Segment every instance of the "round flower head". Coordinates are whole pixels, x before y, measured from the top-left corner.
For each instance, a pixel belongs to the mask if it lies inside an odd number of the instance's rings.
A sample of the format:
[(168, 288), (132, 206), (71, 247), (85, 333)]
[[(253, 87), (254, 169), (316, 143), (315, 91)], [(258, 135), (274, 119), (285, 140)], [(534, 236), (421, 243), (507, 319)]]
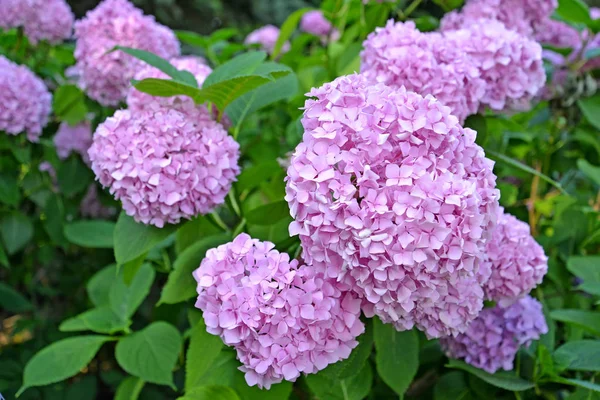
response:
[[(190, 97), (186, 96), (157, 97), (138, 91), (135, 87), (131, 87), (128, 93), (126, 101), (127, 105), (130, 110), (142, 110), (147, 105), (155, 102), (168, 107), (172, 107), (175, 104), (184, 109), (196, 106)], [(205, 79), (213, 70), (206, 64), (203, 59), (198, 57), (187, 56), (185, 57), (178, 57), (170, 60), (170, 63), (179, 70), (190, 72), (195, 77), (199, 87), (201, 87)], [(134, 75), (134, 79), (140, 81), (144, 79), (153, 78), (168, 79), (169, 77), (159, 70), (149, 65), (147, 65)]]
[(205, 109), (199, 108), (185, 113), (156, 104), (148, 106), (143, 112), (133, 112), (121, 109), (97, 128), (89, 154), (94, 172), (102, 185), (109, 188), (115, 198), (122, 201), (125, 212), (139, 222), (162, 227), (165, 223), (174, 224), (185, 218), (207, 213), (222, 203), (238, 173), (239, 145), (230, 137), (221, 125), (213, 121)]
[(548, 329), (542, 310), (541, 304), (531, 297), (527, 296), (507, 307), (498, 305), (493, 308), (484, 309), (477, 318), (469, 326), (466, 332), (455, 337), (446, 337), (439, 340), (448, 357), (462, 359), (467, 363), (491, 373), (495, 372), (501, 368), (508, 371), (513, 369), (513, 362), (520, 346), (528, 346), (534, 340), (538, 340), (541, 335), (547, 333)]
[[(250, 33), (245, 39), (244, 43), (248, 45), (255, 44), (259, 44), (261, 48), (268, 53), (271, 54), (273, 51), (279, 36), (280, 32), (279, 28), (273, 25), (266, 25)], [(281, 49), (280, 54), (283, 54), (290, 50), (290, 42), (285, 42)]]
[(103, 205), (100, 200), (98, 193), (98, 189), (96, 184), (91, 184), (88, 189), (80, 204), (80, 214), (84, 217), (95, 219), (104, 219), (113, 217), (117, 214), (117, 210), (113, 207), (108, 207)]
[(423, 97), (404, 88), (392, 89), (382, 84), (370, 85), (364, 76), (352, 75), (339, 78), (309, 93), (302, 122), (305, 131), (302, 142), (296, 149), (288, 169), (286, 197), (295, 221), (290, 226), (290, 234), (300, 234), (306, 262), (328, 276), (347, 283), (366, 301), (365, 312), (378, 315), (385, 322), (393, 322), (398, 329), (410, 329), (415, 325), (432, 338), (464, 330), (482, 307), (483, 289), (476, 281), (486, 239), (494, 222), (498, 196), (491, 162), (485, 158), (482, 149), (474, 143), (476, 132), (461, 127), (449, 109), (430, 96)]
[(548, 269), (548, 260), (542, 248), (531, 235), (529, 225), (500, 210), (499, 214), (498, 223), (491, 238), (487, 244), (486, 251), (488, 261), (491, 265), (491, 276), (486, 285), (485, 290), (487, 298), (503, 304), (509, 304), (526, 295), (541, 282)]
[(398, 88), (403, 86), (422, 95), (432, 95), (445, 105), (451, 108), (452, 112), (462, 122), (470, 115), (478, 112), (480, 99), (485, 94), (485, 83), (479, 76), (479, 71), (465, 53), (451, 44), (440, 35), (436, 33), (425, 34), (418, 31), (413, 22), (402, 23), (391, 20), (382, 28), (378, 28), (368, 36), (363, 45), (364, 49), (361, 55), (361, 72), (370, 80)]
[(179, 55), (179, 44), (173, 32), (169, 29), (159, 24), (150, 16), (144, 16), (142, 12), (126, 0), (105, 0), (93, 10), (87, 13), (86, 17), (75, 24), (75, 35), (77, 39), (75, 51), (76, 69), (79, 75), (79, 83), (86, 91), (89, 97), (106, 106), (115, 106), (125, 99), (131, 80), (135, 74), (146, 63), (120, 51), (109, 52), (117, 45), (145, 50), (152, 52), (163, 58), (169, 58)]
[(445, 15), (441, 22), (440, 26), (442, 31), (467, 28), (473, 23), (480, 19), (488, 19), (497, 20), (502, 23), (509, 29), (516, 31), (527, 36), (533, 36), (536, 24), (549, 18), (558, 5), (557, 0), (468, 0), (460, 12), (454, 11)]
[(88, 150), (92, 143), (92, 137), (91, 124), (88, 122), (84, 122), (74, 126), (72, 126), (65, 122), (61, 123), (57, 132), (53, 139), (56, 149), (58, 157), (63, 160), (69, 157), (70, 153), (76, 153), (80, 154), (84, 162), (89, 165), (89, 161)]
[(51, 43), (58, 43), (71, 37), (74, 19), (74, 15), (65, 0), (0, 0), (0, 27), (6, 29), (18, 27), (22, 27), (24, 33), (32, 44), (36, 44), (42, 40), (46, 40)]
[(504, 27), (502, 23), (492, 20), (476, 20), (463, 29), (444, 33), (449, 45), (462, 49), (469, 56), (480, 71), (480, 75), (486, 84), (485, 94), (481, 100), (482, 105), (498, 111), (521, 111), (529, 108), (531, 99), (543, 88), (546, 78), (542, 60), (542, 48), (538, 43)]
[(300, 29), (305, 32), (318, 36), (324, 41), (330, 39), (334, 41), (338, 40), (340, 35), (339, 31), (335, 29), (329, 20), (325, 18), (321, 10), (313, 10), (305, 13), (302, 18), (300, 24)]
[(48, 121), (51, 110), (52, 97), (43, 81), (25, 66), (18, 65), (0, 55), (0, 130), (12, 135), (16, 135), (20, 133), (26, 133), (29, 140), (36, 143)]
[(221, 337), (224, 343), (235, 348), (248, 384), (267, 388), (283, 380), (295, 381), (301, 373), (310, 374), (323, 369), (328, 365), (347, 358), (358, 343), (355, 338), (364, 332), (364, 326), (360, 320), (360, 300), (349, 292), (343, 293), (335, 281), (326, 279), (311, 266), (299, 266), (297, 260), (290, 261), (289, 256), (274, 250), (274, 244), (251, 239), (247, 234), (240, 234), (232, 242), (208, 251), (199, 268), (193, 274), (198, 283), (198, 296), (196, 307), (202, 310), (208, 332)]

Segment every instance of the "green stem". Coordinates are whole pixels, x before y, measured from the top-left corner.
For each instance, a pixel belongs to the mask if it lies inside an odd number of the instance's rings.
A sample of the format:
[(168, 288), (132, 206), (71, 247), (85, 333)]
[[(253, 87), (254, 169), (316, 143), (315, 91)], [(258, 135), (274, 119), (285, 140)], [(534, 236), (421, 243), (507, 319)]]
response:
[(403, 15), (404, 19), (407, 19), (414, 10), (419, 6), (422, 1), (423, 0), (415, 0), (404, 10)]
[(218, 214), (218, 213), (213, 211), (211, 214), (208, 214), (212, 217), (211, 218), (215, 224), (226, 232), (230, 231), (229, 230), (228, 226), (226, 225)]

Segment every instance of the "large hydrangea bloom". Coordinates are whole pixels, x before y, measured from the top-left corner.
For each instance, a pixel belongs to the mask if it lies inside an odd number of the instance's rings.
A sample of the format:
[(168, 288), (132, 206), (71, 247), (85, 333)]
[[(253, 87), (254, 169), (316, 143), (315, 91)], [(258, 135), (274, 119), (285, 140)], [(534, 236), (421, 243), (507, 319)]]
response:
[(485, 287), (486, 294), (489, 300), (493, 300), (505, 304), (509, 304), (515, 300), (526, 295), (541, 282), (548, 269), (548, 260), (543, 249), (531, 235), (529, 225), (509, 214), (504, 213), (500, 209), (497, 227), (487, 245), (486, 250), (488, 261), (491, 265), (491, 276)]
[[(126, 101), (128, 108), (132, 110), (141, 110), (149, 104), (156, 102), (169, 107), (178, 104), (178, 107), (183, 108), (195, 107), (194, 102), (189, 96), (156, 97), (139, 91), (132, 86), (128, 93)], [(201, 87), (204, 81), (212, 71), (202, 58), (189, 56), (179, 57), (170, 60), (170, 63), (179, 70), (190, 72), (195, 77), (199, 87)], [(150, 78), (168, 79), (169, 77), (159, 70), (149, 65), (148, 64), (135, 74), (134, 79), (139, 81)]]
[(415, 325), (432, 338), (463, 331), (483, 306), (483, 290), (478, 280), (478, 270), (483, 257), (483, 250), (496, 216), (498, 194), (492, 169), (492, 162), (485, 158), (482, 149), (474, 143), (476, 132), (461, 127), (449, 109), (430, 96), (423, 97), (404, 88), (392, 89), (382, 84), (370, 85), (363, 75), (350, 75), (336, 80), (310, 92), (302, 121), (305, 131), (302, 142), (296, 149), (288, 169), (286, 197), (295, 221), (290, 226), (290, 233), (300, 235), (305, 261), (328, 276), (348, 283), (365, 301), (365, 312), (369, 315), (376, 314), (385, 322), (393, 322), (399, 330), (410, 329)]
[(138, 71), (145, 63), (120, 51), (108, 52), (117, 45), (150, 51), (166, 59), (179, 55), (179, 44), (173, 32), (168, 28), (157, 23), (152, 16), (144, 16), (142, 12), (126, 0), (105, 0), (93, 10), (87, 13), (86, 17), (75, 24), (75, 35), (77, 39), (75, 51), (76, 65), (76, 70), (79, 77), (79, 83), (86, 91), (89, 97), (106, 106), (115, 106), (125, 99), (130, 85), (130, 81)]
[(90, 122), (85, 122), (72, 126), (65, 122), (61, 123), (53, 140), (58, 157), (63, 160), (69, 157), (70, 153), (75, 153), (80, 154), (83, 160), (87, 164), (89, 164), (88, 150), (92, 143), (92, 132)]
[[(273, 25), (266, 25), (250, 33), (246, 38), (244, 43), (248, 45), (254, 44), (258, 44), (265, 51), (270, 54), (273, 52), (280, 33), (280, 29)], [(283, 54), (290, 50), (290, 42), (285, 42), (281, 49), (280, 54)]]
[(522, 346), (527, 346), (534, 340), (539, 339), (540, 335), (547, 333), (548, 329), (542, 310), (541, 304), (536, 300), (528, 296), (505, 308), (499, 305), (483, 310), (475, 321), (471, 323), (466, 332), (455, 337), (448, 337), (440, 339), (440, 344), (450, 358), (463, 359), (468, 363), (489, 373), (493, 373), (500, 369), (512, 370), (514, 359), (518, 350)]
[(460, 12), (455, 11), (445, 15), (441, 22), (441, 30), (453, 30), (467, 28), (475, 21), (481, 19), (490, 19), (497, 20), (504, 24), (507, 28), (527, 36), (533, 36), (535, 29), (535, 25), (541, 21), (547, 20), (558, 6), (557, 0), (468, 0)]
[(74, 17), (70, 7), (65, 0), (0, 0), (0, 27), (6, 29), (18, 27), (22, 27), (25, 34), (31, 43), (35, 44), (42, 40), (46, 40), (51, 43), (58, 43), (71, 37)]
[(452, 45), (463, 50), (479, 69), (481, 78), (486, 82), (486, 89), (481, 103), (497, 111), (521, 111), (529, 108), (530, 102), (544, 86), (546, 77), (542, 59), (542, 48), (538, 43), (514, 31), (506, 29), (502, 23), (494, 20), (476, 20), (463, 29), (444, 32), (445, 38), (449, 41), (448, 45)]
[(246, 234), (241, 234), (232, 242), (209, 250), (194, 276), (198, 283), (198, 299), (195, 306), (202, 309), (208, 332), (221, 337), (225, 343), (235, 348), (248, 384), (267, 388), (283, 380), (295, 381), (301, 373), (309, 374), (318, 372), (330, 364), (347, 358), (358, 343), (355, 338), (364, 332), (364, 326), (360, 320), (360, 300), (351, 293), (341, 291), (336, 282), (326, 278), (310, 266), (299, 266), (297, 260), (290, 260), (288, 255), (274, 250), (275, 244), (252, 239)]
[(52, 97), (43, 81), (25, 66), (18, 65), (0, 55), (0, 130), (12, 135), (16, 135), (25, 132), (30, 141), (37, 142), (48, 120), (51, 109)]
[(190, 218), (198, 214), (208, 213), (216, 206), (223, 203), (226, 195), (239, 172), (239, 145), (230, 137), (222, 126), (214, 121), (205, 109), (199, 108), (182, 112), (155, 104), (149, 106), (142, 112), (132, 112), (128, 110), (120, 110), (98, 127), (89, 154), (94, 172), (102, 185), (109, 188), (114, 197), (122, 201), (125, 212), (139, 222), (162, 227), (165, 223), (174, 224), (179, 222), (181, 218)]
[(467, 116), (478, 112), (481, 99), (485, 92), (485, 82), (481, 79), (479, 70), (466, 54), (438, 34), (422, 33), (417, 30), (413, 22), (402, 23), (391, 20), (382, 28), (378, 28), (368, 36), (363, 45), (364, 49), (361, 55), (361, 72), (371, 80), (395, 87), (405, 87), (422, 95), (432, 95), (449, 107), (462, 123)]

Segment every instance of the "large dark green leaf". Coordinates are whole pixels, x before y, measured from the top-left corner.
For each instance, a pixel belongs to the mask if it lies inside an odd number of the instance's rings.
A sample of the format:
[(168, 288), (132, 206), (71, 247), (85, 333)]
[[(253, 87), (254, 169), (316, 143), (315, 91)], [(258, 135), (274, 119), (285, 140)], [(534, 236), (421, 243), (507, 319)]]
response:
[(94, 221), (79, 221), (73, 222), (65, 226), (64, 233), (66, 237), (70, 242), (83, 247), (94, 248), (113, 248), (113, 237), (115, 229), (115, 223), (101, 220), (96, 220)]
[(207, 87), (223, 81), (225, 81), (235, 77), (252, 74), (266, 58), (266, 53), (261, 51), (251, 51), (237, 56), (218, 67), (214, 69), (212, 73), (207, 77), (203, 84), (203, 87)]
[[(600, 94), (595, 94), (594, 96), (583, 98), (578, 100), (579, 107), (587, 119), (595, 128), (600, 129)], [(569, 0), (574, 1), (576, 0)], [(589, 19), (589, 13), (588, 16)]]
[(184, 83), (193, 87), (197, 87), (197, 82), (194, 76), (188, 71), (180, 71), (166, 60), (153, 53), (143, 50), (120, 46), (116, 46), (114, 49), (122, 51), (145, 62), (150, 65), (158, 69), (175, 80)]
[(67, 197), (71, 197), (78, 193), (80, 193), (86, 189), (92, 180), (92, 173), (88, 167), (77, 157), (70, 157), (66, 161), (60, 164), (57, 173), (57, 179), (61, 192)]
[(185, 389), (186, 393), (196, 387), (204, 385), (201, 379), (217, 359), (223, 347), (223, 343), (220, 337), (211, 334), (206, 331), (206, 326), (202, 317), (193, 328), (191, 334), (189, 348), (186, 357), (186, 368)]
[(482, 370), (458, 360), (450, 359), (448, 367), (453, 368), (461, 369), (472, 374), (486, 382), (494, 386), (511, 391), (522, 391), (530, 389), (534, 387), (534, 384), (519, 377), (513, 373), (505, 372), (498, 372), (494, 374), (490, 374)]
[(550, 316), (552, 319), (577, 326), (596, 335), (600, 335), (600, 312), (572, 309), (560, 309), (551, 311)]
[(565, 360), (569, 361), (564, 365), (564, 368), (582, 371), (600, 371), (600, 341), (596, 340), (580, 340), (566, 343), (560, 347), (555, 351), (554, 355), (557, 360)]
[(33, 310), (33, 305), (21, 294), (11, 287), (4, 283), (0, 282), (0, 308), (7, 311), (15, 313), (19, 313)]
[(125, 331), (132, 322), (124, 315), (119, 315), (108, 306), (101, 307), (92, 309), (62, 322), (59, 327), (59, 329), (64, 332), (88, 331), (89, 330), (98, 333), (109, 334), (113, 334), (121, 331)]
[(17, 212), (6, 215), (0, 222), (0, 234), (7, 252), (10, 255), (14, 254), (25, 247), (30, 240), (32, 239), (34, 231), (33, 225), (29, 218), (23, 214), (18, 212)]
[(573, 256), (568, 259), (567, 268), (571, 273), (577, 277), (581, 278), (584, 282), (589, 283), (596, 282), (600, 282), (600, 256)]
[(16, 207), (19, 203), (21, 198), (17, 179), (16, 175), (8, 173), (0, 172), (0, 202), (12, 206)]
[(125, 317), (132, 317), (137, 309), (150, 292), (151, 287), (155, 277), (155, 272), (151, 265), (147, 264), (142, 264), (128, 285), (125, 281), (126, 269), (120, 270), (118, 275), (112, 283), (109, 293), (109, 303), (112, 310), (118, 315)]
[(277, 202), (272, 203), (261, 206), (249, 211), (246, 215), (247, 223), (258, 225), (271, 225), (276, 223), (286, 217), (290, 215), (289, 207), (286, 201), (282, 200)]
[(53, 109), (54, 113), (59, 120), (64, 121), (71, 125), (75, 125), (85, 120), (88, 113), (88, 109), (85, 102), (85, 96), (81, 89), (75, 85), (69, 84), (58, 87), (53, 96)]
[(362, 400), (368, 395), (371, 389), (373, 378), (372, 370), (370, 365), (367, 361), (363, 366), (356, 374), (348, 378), (340, 380), (330, 380), (327, 375), (320, 372), (316, 374), (311, 374), (306, 376), (306, 382), (311, 391), (320, 399), (337, 400)]
[(184, 397), (179, 397), (178, 400), (240, 400), (240, 399), (234, 390), (228, 387), (224, 386), (201, 386), (203, 387), (198, 387), (186, 393)]
[(588, 6), (581, 0), (558, 0), (558, 7), (556, 10), (556, 14), (566, 21), (572, 23), (578, 24), (580, 23), (588, 25), (591, 25), (593, 21), (592, 21), (589, 10)]
[(145, 384), (143, 380), (139, 378), (130, 376), (122, 381), (119, 385), (115, 394), (114, 400), (137, 400)]

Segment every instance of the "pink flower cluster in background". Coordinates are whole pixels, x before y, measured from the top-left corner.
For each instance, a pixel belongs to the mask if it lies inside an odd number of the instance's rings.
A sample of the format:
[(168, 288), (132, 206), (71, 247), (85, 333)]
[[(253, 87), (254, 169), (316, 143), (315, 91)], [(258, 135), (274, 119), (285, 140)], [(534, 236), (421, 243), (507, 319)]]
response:
[(53, 140), (57, 153), (58, 157), (63, 160), (69, 157), (70, 153), (76, 153), (80, 155), (85, 163), (89, 165), (90, 162), (88, 154), (88, 150), (92, 143), (92, 136), (91, 125), (89, 121), (87, 121), (82, 123), (72, 126), (65, 122), (61, 123)]
[(360, 300), (351, 293), (342, 291), (336, 281), (325, 277), (314, 268), (307, 266), (299, 267), (298, 261), (289, 259), (288, 255), (274, 250), (274, 244), (251, 239), (247, 234), (240, 234), (232, 242), (208, 251), (201, 265), (194, 273), (198, 286), (198, 298), (195, 306), (202, 309), (208, 332), (220, 336), (226, 344), (235, 348), (248, 384), (266, 388), (283, 380), (295, 381), (301, 373), (315, 373), (333, 363), (348, 358), (353, 348), (357, 346), (356, 337), (364, 332), (364, 326), (360, 319)]
[(21, 133), (26, 133), (28, 139), (32, 142), (37, 142), (48, 121), (51, 110), (52, 96), (43, 81), (25, 66), (18, 65), (0, 55), (0, 130), (12, 135), (17, 135)]
[(0, 0), (0, 28), (6, 29), (22, 27), (24, 33), (32, 44), (37, 44), (39, 41), (46, 40), (51, 43), (57, 43), (62, 41), (71, 37), (74, 19), (71, 9), (65, 0)]
[(75, 55), (77, 62), (75, 67), (79, 78), (79, 83), (86, 91), (89, 97), (106, 106), (115, 106), (125, 99), (130, 86), (130, 81), (138, 70), (142, 68), (143, 62), (120, 51), (109, 52), (116, 46), (125, 46), (149, 51), (168, 59), (179, 55), (180, 50), (178, 42), (173, 32), (168, 28), (157, 23), (152, 16), (144, 16), (142, 11), (136, 8), (128, 0), (104, 0), (101, 4), (87, 14), (85, 18), (76, 22), (75, 27), (76, 46)]
[[(277, 41), (279, 37), (280, 32), (279, 28), (273, 25), (266, 25), (250, 33), (245, 39), (244, 43), (248, 45), (256, 44), (260, 45), (260, 48), (270, 54), (272, 54), (274, 50)], [(285, 42), (281, 49), (280, 54), (283, 54), (289, 51), (291, 47), (289, 42)]]
[(304, 14), (300, 22), (300, 29), (306, 32), (320, 37), (325, 44), (328, 40), (335, 41), (339, 39), (340, 35), (339, 31), (333, 27), (332, 23), (327, 19), (326, 19), (321, 10), (311, 10)]

